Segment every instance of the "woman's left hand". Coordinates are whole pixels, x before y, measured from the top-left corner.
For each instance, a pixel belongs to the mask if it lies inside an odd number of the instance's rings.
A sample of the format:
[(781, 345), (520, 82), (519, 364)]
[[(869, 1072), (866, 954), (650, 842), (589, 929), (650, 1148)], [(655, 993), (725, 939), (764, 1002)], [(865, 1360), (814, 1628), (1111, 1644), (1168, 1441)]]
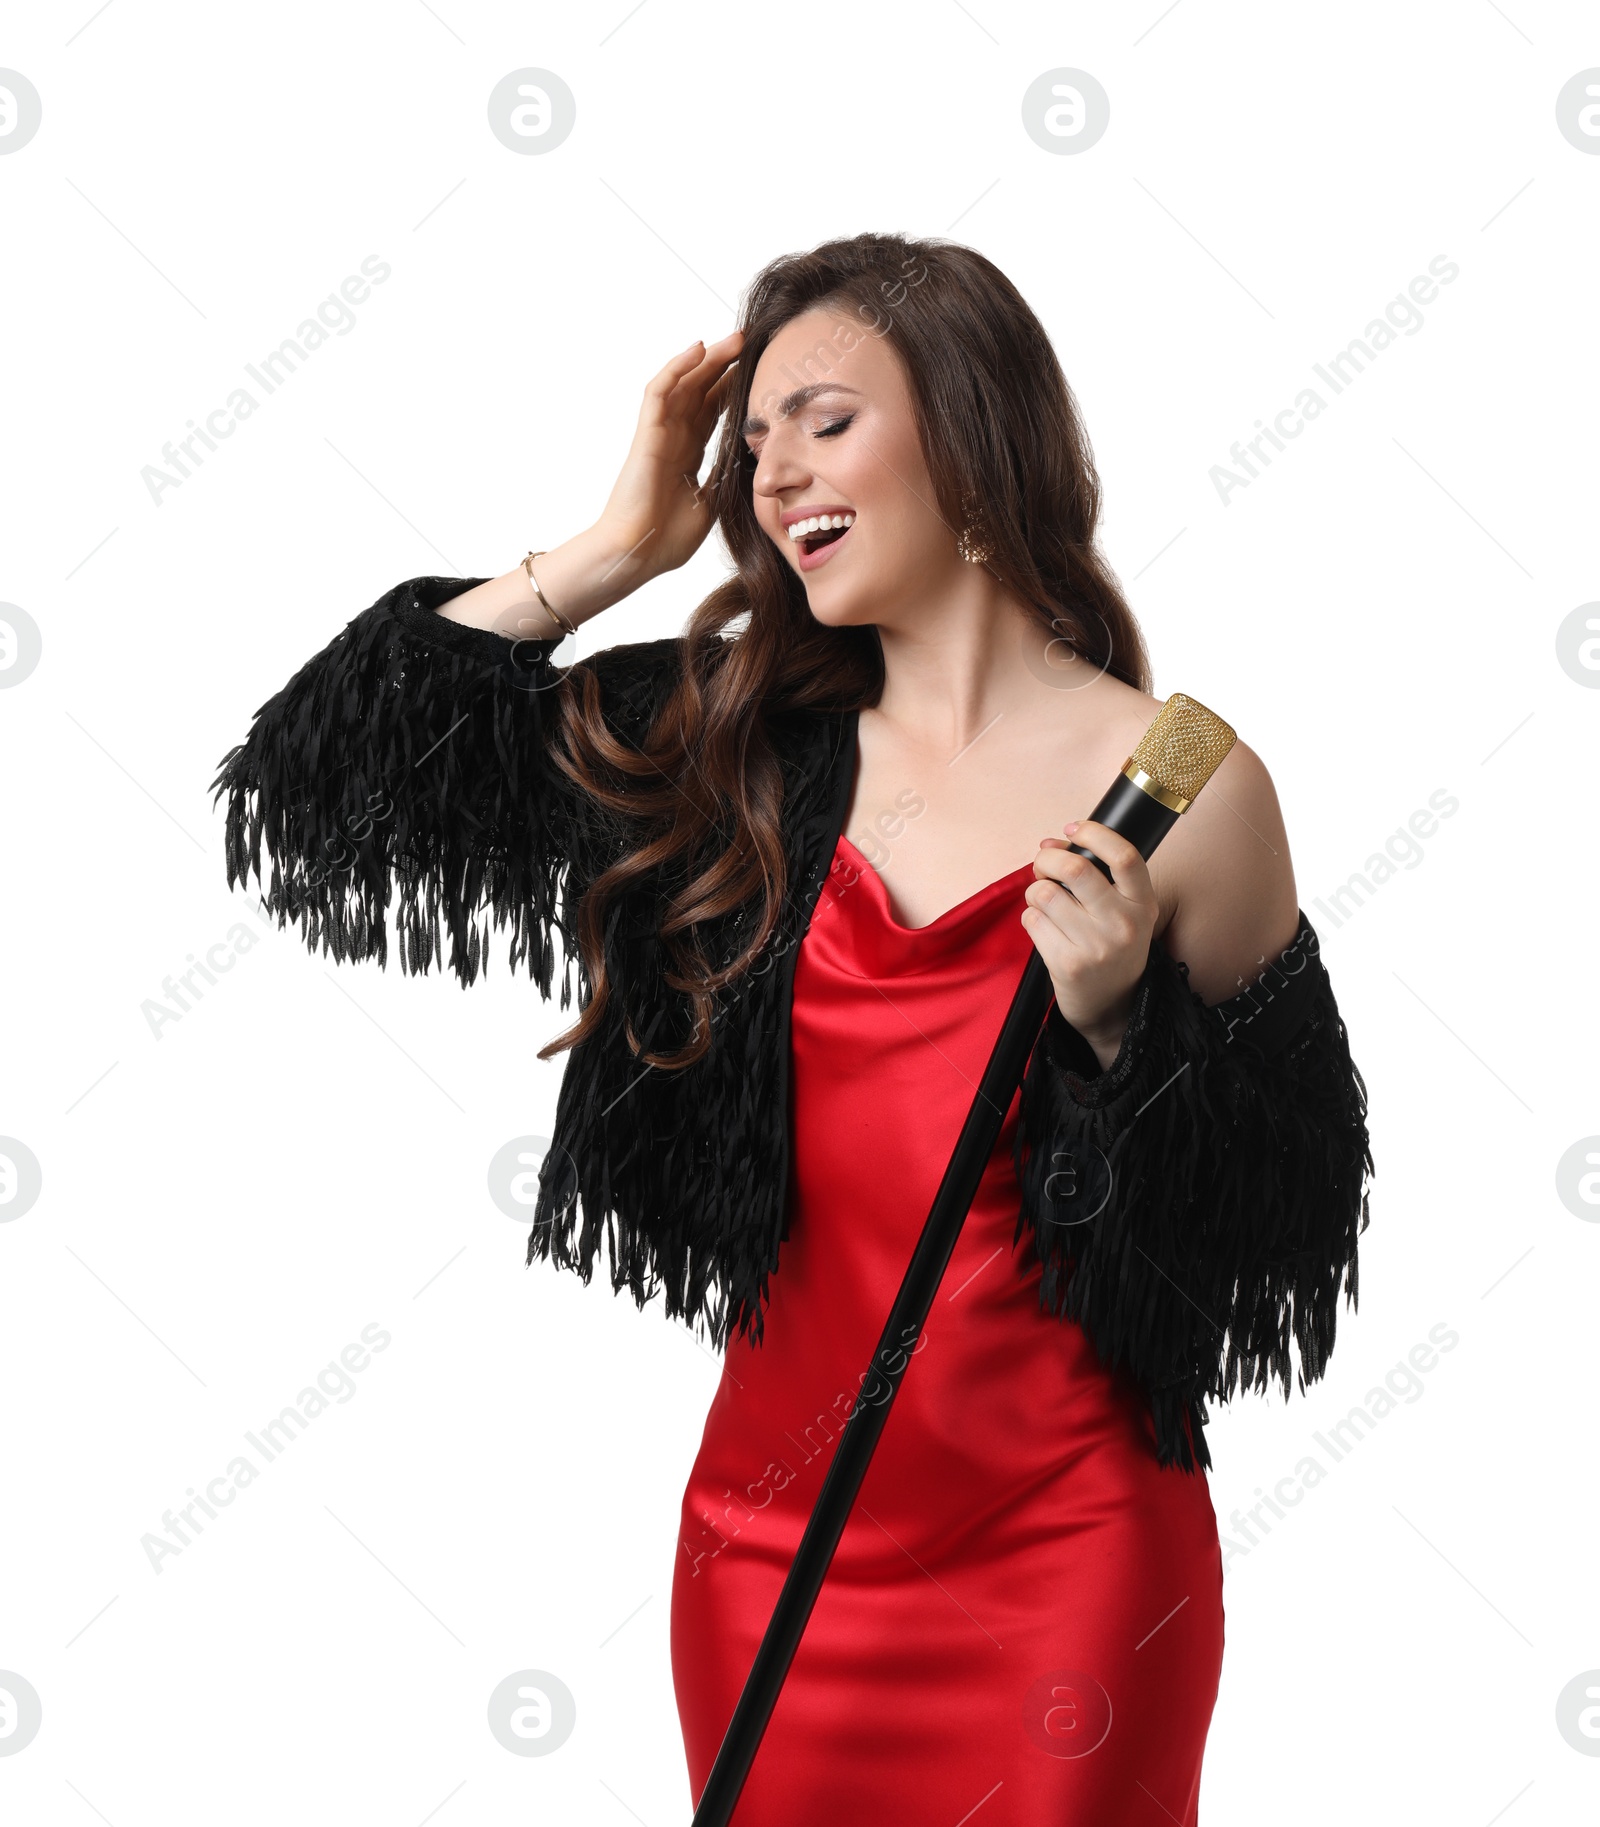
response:
[(1061, 1014), (1091, 1045), (1104, 1070), (1115, 1061), (1132, 1007), (1134, 990), (1146, 967), (1160, 908), (1145, 859), (1129, 840), (1093, 819), (1065, 825), (1066, 838), (1085, 846), (1108, 865), (1114, 879), (1109, 882), (1091, 860), (1068, 849), (1064, 839), (1043, 839), (1021, 920), (1048, 970)]

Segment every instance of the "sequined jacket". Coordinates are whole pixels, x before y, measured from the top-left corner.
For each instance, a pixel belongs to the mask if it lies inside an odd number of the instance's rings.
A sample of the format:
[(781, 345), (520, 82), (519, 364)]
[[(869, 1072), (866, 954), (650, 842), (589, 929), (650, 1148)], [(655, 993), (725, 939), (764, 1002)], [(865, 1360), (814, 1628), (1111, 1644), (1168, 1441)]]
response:
[[(1130, 1375), (1149, 1405), (1161, 1464), (1209, 1467), (1206, 1400), (1322, 1376), (1334, 1341), (1339, 1295), (1357, 1303), (1357, 1239), (1368, 1223), (1366, 1095), (1311, 924), (1301, 910), (1296, 939), (1244, 992), (1212, 1007), (1188, 987), (1187, 968), (1154, 939), (1119, 1053), (1108, 1070), (1052, 1003), (1024, 1076), (1014, 1152), (1021, 1196), (1015, 1235), (1040, 1261), (1040, 1305), (1083, 1327), (1103, 1364)], [(439, 604), (483, 580), (419, 576), (396, 586), (356, 617), (256, 712), (245, 740), (226, 754), (212, 788), (225, 801), (228, 884), (256, 881), (268, 911), (334, 959), (386, 961), (392, 902), (402, 972), (447, 968), (466, 986), (488, 970), (494, 933), (549, 999), (559, 971), (561, 1007), (589, 1005), (590, 985), (576, 942), (576, 911), (589, 882), (629, 845), (627, 827), (549, 762), (555, 643), (520, 643), (437, 616)], [(679, 1072), (642, 1065), (627, 1039), (629, 1021), (642, 1049), (665, 1050), (686, 1040), (687, 999), (667, 989), (657, 924), (665, 882), (646, 879), (612, 904), (604, 939), (612, 994), (601, 1029), (568, 1053), (527, 1251), (589, 1279), (604, 1236), (612, 1282), (724, 1345), (731, 1332), (761, 1341), (763, 1308), (789, 1222), (789, 1025), (795, 958), (835, 851), (853, 781), (857, 712), (784, 711), (766, 719), (783, 774), (788, 891), (781, 927), (756, 964), (718, 1002), (709, 1054)], [(683, 641), (675, 637), (611, 646), (575, 664), (593, 672), (605, 721), (621, 740), (639, 739), (676, 672)], [(717, 924), (717, 945), (743, 943), (744, 911)]]

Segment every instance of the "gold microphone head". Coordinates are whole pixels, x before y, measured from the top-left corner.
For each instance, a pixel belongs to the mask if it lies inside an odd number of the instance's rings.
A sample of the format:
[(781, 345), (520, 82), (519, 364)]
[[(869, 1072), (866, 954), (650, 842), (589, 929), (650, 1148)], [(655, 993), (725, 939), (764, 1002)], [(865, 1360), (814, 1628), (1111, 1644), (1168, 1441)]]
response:
[(1175, 691), (1165, 701), (1121, 771), (1147, 794), (1179, 814), (1186, 810), (1237, 740), (1235, 730), (1199, 701)]

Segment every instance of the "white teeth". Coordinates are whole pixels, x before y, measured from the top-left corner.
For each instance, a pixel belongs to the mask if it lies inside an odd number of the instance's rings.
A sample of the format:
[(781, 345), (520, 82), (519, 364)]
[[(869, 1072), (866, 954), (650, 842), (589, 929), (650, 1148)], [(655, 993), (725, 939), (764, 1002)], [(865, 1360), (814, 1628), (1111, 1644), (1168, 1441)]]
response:
[(812, 533), (833, 528), (847, 528), (853, 525), (854, 517), (852, 513), (816, 516), (791, 524), (787, 530), (791, 540), (798, 541)]

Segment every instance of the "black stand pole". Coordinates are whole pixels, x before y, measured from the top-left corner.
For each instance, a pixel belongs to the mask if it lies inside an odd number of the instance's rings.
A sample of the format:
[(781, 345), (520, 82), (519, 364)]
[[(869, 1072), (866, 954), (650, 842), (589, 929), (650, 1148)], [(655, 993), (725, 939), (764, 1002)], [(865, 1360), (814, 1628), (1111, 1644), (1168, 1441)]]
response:
[(692, 1827), (727, 1827), (872, 1457), (916, 1341), (925, 1322), (1054, 993), (1048, 971), (1036, 950), (1024, 971), (917, 1244), (858, 1397), (841, 1434), (818, 1497), (694, 1815)]
[[(1054, 995), (1048, 970), (1036, 949), (1024, 970), (851, 1413), (846, 1424), (692, 1820), (691, 1827), (728, 1826), (908, 1364)], [(1178, 816), (1121, 774), (1090, 816), (1127, 836), (1147, 859)], [(1110, 867), (1079, 844), (1066, 847), (1088, 858), (1111, 881)]]

